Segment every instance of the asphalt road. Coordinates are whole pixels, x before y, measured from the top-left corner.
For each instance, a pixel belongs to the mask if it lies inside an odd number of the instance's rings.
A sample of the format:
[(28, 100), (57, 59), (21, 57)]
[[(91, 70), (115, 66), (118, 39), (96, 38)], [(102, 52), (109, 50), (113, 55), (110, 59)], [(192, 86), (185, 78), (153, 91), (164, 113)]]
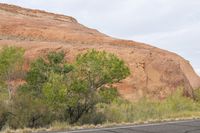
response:
[(200, 120), (187, 120), (189, 121), (184, 121), (168, 122), (156, 124), (150, 124), (138, 125), (128, 126), (124, 126), (109, 128), (94, 129), (80, 130), (75, 131), (61, 132), (56, 132), (59, 133), (200, 133)]

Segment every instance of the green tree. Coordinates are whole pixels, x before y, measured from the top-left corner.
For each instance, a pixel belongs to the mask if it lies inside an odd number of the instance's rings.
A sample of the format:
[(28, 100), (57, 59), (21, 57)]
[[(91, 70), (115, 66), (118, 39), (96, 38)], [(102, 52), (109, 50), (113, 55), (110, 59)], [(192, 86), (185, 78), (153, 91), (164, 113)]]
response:
[(78, 56), (76, 60), (76, 65), (81, 77), (87, 77), (87, 81), (89, 82), (91, 88), (98, 88), (103, 86), (107, 84), (111, 84), (119, 81), (127, 77), (130, 73), (129, 68), (125, 65), (124, 61), (120, 59), (113, 54), (109, 53), (104, 52), (106, 51), (101, 52), (99, 51), (91, 50), (84, 54)]
[[(32, 103), (32, 102), (37, 103), (36, 100), (48, 106), (48, 110), (53, 113), (52, 114), (54, 118), (55, 117), (54, 119), (59, 119), (59, 120), (63, 119), (63, 115), (62, 114), (64, 106), (62, 105), (66, 104), (62, 101), (66, 101), (66, 92), (65, 94), (66, 86), (65, 81), (68, 73), (73, 69), (73, 66), (69, 64), (68, 65), (64, 59), (64, 54), (61, 50), (61, 52), (51, 52), (46, 55), (47, 56), (41, 57), (40, 57), (34, 61), (31, 65), (26, 77), (26, 84), (25, 84), (19, 88), (18, 92), (19, 92), (24, 95), (30, 95), (31, 98), (32, 96), (32, 100), (28, 100)], [(40, 104), (41, 108), (43, 107)], [(46, 108), (45, 105), (44, 108)]]
[(64, 84), (63, 76), (61, 75), (59, 75), (55, 73), (51, 73), (49, 77), (49, 79), (43, 86), (43, 91), (42, 89), (45, 99), (46, 97), (46, 101), (50, 104), (51, 104), (56, 108), (60, 108), (60, 107), (62, 108), (61, 104), (66, 102), (67, 87), (65, 83)]
[(60, 75), (65, 75), (70, 72), (73, 68), (71, 65), (67, 64), (65, 60), (64, 59), (64, 52), (60, 51), (62, 52), (53, 52), (47, 53), (49, 54), (44, 57), (41, 57), (39, 58), (31, 64), (29, 72), (27, 73), (26, 80), (27, 81), (26, 88), (28, 90), (29, 94), (30, 92), (37, 97), (41, 97), (42, 99), (43, 95), (42, 89), (44, 85), (44, 84), (48, 82), (51, 74), (54, 73)]
[(66, 110), (67, 114), (68, 114), (70, 119), (70, 123), (74, 123), (78, 121), (81, 117), (83, 114), (87, 113), (94, 108), (96, 104), (102, 101), (99, 92), (101, 92), (101, 90), (104, 90), (104, 96), (106, 95), (105, 93), (108, 92), (107, 96), (111, 94), (110, 91), (105, 91), (111, 89), (113, 90), (112, 83), (116, 83), (125, 78), (130, 74), (129, 68), (126, 66), (124, 62), (113, 54), (99, 51), (91, 50), (87, 52), (87, 53), (79, 55), (78, 56), (75, 63), (75, 68), (70, 77), (71, 81), (72, 82), (68, 83), (70, 95), (67, 96), (74, 100), (73, 104), (69, 105)]
[[(101, 52), (99, 51), (91, 50), (86, 53), (78, 55), (74, 63), (73, 64), (69, 64), (65, 61), (63, 52), (50, 52), (46, 57), (37, 59), (36, 61), (32, 63), (30, 70), (27, 75), (27, 84), (22, 87), (22, 91), (32, 92), (31, 94), (37, 98), (42, 99), (50, 107), (52, 112), (56, 115), (62, 120), (66, 120), (72, 124), (78, 121), (83, 115), (88, 113), (94, 110), (95, 106), (100, 102), (104, 102), (109, 103), (108, 100), (113, 100), (116, 95), (117, 97), (117, 91), (112, 86), (113, 83), (116, 83), (125, 78), (131, 73), (128, 68), (122, 60), (118, 58), (113, 54), (107, 53), (105, 51)], [(107, 100), (101, 100), (105, 98)]]
[(21, 71), (23, 61), (24, 49), (15, 47), (3, 47), (0, 52), (0, 80), (1, 90), (2, 92), (3, 88), (7, 88), (7, 90), (9, 95), (9, 99), (11, 99), (13, 87), (11, 83), (11, 81), (12, 81), (18, 78), (19, 74)]

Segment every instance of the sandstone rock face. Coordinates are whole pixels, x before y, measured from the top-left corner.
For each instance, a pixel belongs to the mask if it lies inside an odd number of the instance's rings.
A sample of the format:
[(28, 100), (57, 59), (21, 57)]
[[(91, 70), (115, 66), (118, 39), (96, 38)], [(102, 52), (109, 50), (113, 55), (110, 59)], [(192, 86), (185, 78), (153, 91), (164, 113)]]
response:
[(145, 44), (137, 42), (117, 39), (113, 38), (101, 33), (96, 30), (88, 28), (78, 23), (74, 18), (67, 16), (50, 13), (43, 11), (27, 9), (11, 5), (4, 4), (0, 4), (0, 47), (6, 45), (13, 45), (23, 47), (26, 49), (25, 55), (26, 63), (27, 65), (38, 56), (41, 56), (49, 51), (55, 51), (64, 50), (66, 54), (66, 58), (70, 63), (74, 60), (77, 54), (85, 52), (90, 49), (104, 50), (115, 54), (120, 58), (124, 60), (131, 70), (131, 75), (127, 78), (119, 83), (116, 84), (121, 95), (125, 98), (131, 100), (136, 100), (144, 96), (161, 99), (164, 98), (172, 93), (179, 87), (184, 87), (185, 94), (192, 96), (193, 94), (193, 89), (200, 87), (200, 78), (194, 71), (189, 62), (176, 54)]

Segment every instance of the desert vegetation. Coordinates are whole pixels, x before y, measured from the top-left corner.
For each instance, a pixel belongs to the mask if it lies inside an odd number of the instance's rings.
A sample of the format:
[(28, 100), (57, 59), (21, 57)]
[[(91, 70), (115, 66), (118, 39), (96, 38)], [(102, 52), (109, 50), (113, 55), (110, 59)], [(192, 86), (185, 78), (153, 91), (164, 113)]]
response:
[[(31, 63), (29, 70), (25, 72), (23, 69), (23, 57), (24, 51), (22, 48), (12, 47), (4, 47), (0, 52), (0, 129), (11, 128), (11, 129), (28, 128), (39, 128), (43, 127), (48, 128), (55, 125), (55, 123), (64, 123), (72, 126), (77, 125), (94, 124), (92, 125), (111, 123), (123, 123), (121, 122), (132, 123), (137, 121), (160, 120), (170, 118), (183, 118), (187, 117), (200, 116), (200, 94), (199, 90), (195, 91), (195, 99), (188, 98), (183, 96), (181, 88), (175, 93), (163, 100), (152, 100), (145, 98), (132, 102), (125, 100), (118, 94), (117, 90), (112, 84), (117, 83), (126, 78), (130, 73), (129, 69), (123, 61), (113, 54), (102, 51), (90, 50), (85, 53), (78, 55), (73, 63), (68, 63), (66, 59), (63, 51), (55, 52), (50, 52), (44, 56), (40, 57)], [(25, 83), (17, 86), (13, 86), (13, 82), (19, 79)]]

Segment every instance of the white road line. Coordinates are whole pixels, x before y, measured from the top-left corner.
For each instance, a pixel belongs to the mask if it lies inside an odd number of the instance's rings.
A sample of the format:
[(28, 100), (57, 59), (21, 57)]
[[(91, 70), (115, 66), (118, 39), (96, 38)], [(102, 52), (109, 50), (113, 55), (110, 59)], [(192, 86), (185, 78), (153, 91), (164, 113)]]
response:
[(198, 120), (186, 120), (188, 121), (184, 120), (186, 121), (181, 121), (167, 122), (160, 123), (154, 124), (148, 124), (140, 125), (126, 126), (120, 126), (122, 127), (118, 126), (120, 127), (106, 128), (102, 128), (92, 129), (80, 130), (72, 131), (60, 132), (56, 132), (59, 133), (81, 133), (88, 132), (99, 131), (108, 130), (123, 129), (129, 128), (140, 127), (155, 126), (163, 125), (168, 124), (182, 123), (189, 122), (194, 122)]

